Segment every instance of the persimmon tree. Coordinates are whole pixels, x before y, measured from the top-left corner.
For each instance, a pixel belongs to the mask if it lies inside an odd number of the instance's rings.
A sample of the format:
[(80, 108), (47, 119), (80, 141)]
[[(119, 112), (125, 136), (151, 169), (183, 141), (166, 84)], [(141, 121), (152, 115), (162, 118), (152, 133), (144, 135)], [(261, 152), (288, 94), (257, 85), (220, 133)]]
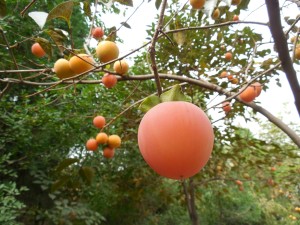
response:
[[(279, 1), (265, 1), (270, 21), (261, 22), (233, 19), (234, 15), (244, 14), (250, 1), (243, 0), (237, 5), (228, 0), (219, 1), (211, 0), (198, 10), (193, 9), (188, 1), (171, 1), (161, 0), (139, 3), (156, 5), (158, 16), (147, 31), (149, 40), (125, 54), (120, 54), (101, 62), (98, 58), (96, 47), (90, 44), (94, 27), (101, 27), (105, 33), (99, 41), (121, 42), (117, 32), (121, 29), (130, 29), (131, 15), (127, 15), (127, 20), (113, 27), (106, 27), (101, 19), (111, 13), (125, 13), (126, 7), (135, 7), (138, 11), (140, 6), (130, 0), (120, 1), (62, 1), (40, 2), (32, 0), (28, 5), (9, 1), (1, 1), (1, 19), (0, 23), (1, 47), (0, 77), (2, 115), (1, 120), (2, 147), (5, 155), (11, 158), (6, 166), (18, 170), (15, 182), (20, 186), (30, 187), (29, 194), (38, 193), (39, 198), (32, 202), (25, 194), (20, 197), (29, 209), (31, 205), (41, 205), (43, 209), (34, 211), (40, 217), (33, 217), (26, 213), (21, 219), (29, 223), (33, 221), (51, 221), (57, 224), (75, 221), (96, 224), (104, 220), (114, 225), (126, 221), (129, 225), (131, 220), (126, 217), (127, 211), (118, 209), (117, 204), (123, 201), (128, 202), (128, 208), (141, 215), (152, 214), (154, 222), (157, 211), (164, 210), (172, 212), (171, 203), (175, 208), (181, 206), (181, 201), (186, 203), (192, 224), (199, 224), (205, 212), (198, 203), (207, 200), (209, 193), (217, 192), (226, 201), (227, 193), (236, 188), (254, 193), (262, 187), (269, 190), (259, 196), (291, 197), (291, 205), (299, 203), (292, 193), (296, 187), (297, 180), (286, 182), (285, 177), (297, 173), (297, 150), (300, 146), (300, 138), (296, 131), (274, 116), (255, 100), (243, 101), (240, 94), (258, 81), (263, 89), (262, 94), (270, 88), (269, 82), (280, 74), (285, 73), (295, 98), (295, 105), (299, 112), (299, 86), (294, 66), (300, 63), (293, 56), (297, 48), (299, 31), (298, 24), (299, 18), (288, 18), (280, 15)], [(215, 143), (211, 159), (198, 175), (186, 181), (171, 181), (162, 179), (147, 168), (137, 150), (137, 127), (144, 113), (157, 103), (171, 100), (186, 100), (202, 108), (214, 123)], [(97, 133), (92, 124), (93, 117), (100, 114), (107, 118), (107, 125), (103, 128), (113, 134), (119, 134), (122, 138), (122, 145), (112, 161), (86, 151), (85, 142)], [(290, 138), (293, 143), (282, 145), (253, 137), (249, 130), (237, 127), (234, 122), (239, 116), (249, 120), (255, 120), (249, 109), (264, 116)], [(68, 63), (73, 56), (84, 64), (75, 71), (58, 73), (54, 65), (60, 59)], [(91, 189), (100, 187), (120, 193), (124, 191), (134, 200), (130, 201), (125, 196), (117, 197), (105, 192), (103, 199)], [(114, 64), (122, 69), (121, 61), (133, 56), (132, 65), (125, 74), (116, 72)], [(37, 42), (47, 54), (43, 57), (37, 57), (31, 53), (31, 46)], [(109, 89), (101, 84), (106, 73), (118, 78)], [(267, 44), (263, 37), (256, 29), (265, 29), (274, 38)], [(229, 102), (231, 110), (223, 113), (222, 102)], [(98, 202), (105, 204), (109, 202), (115, 211), (111, 212)], [(150, 202), (151, 195), (143, 190), (153, 191), (156, 201)], [(217, 7), (220, 15), (211, 17)], [(94, 193), (97, 199), (92, 200), (88, 193)], [(294, 3), (283, 2), (282, 8)], [(237, 186), (236, 179), (244, 183)], [(201, 190), (205, 186), (206, 197)], [(142, 205), (147, 205), (150, 210), (145, 209)], [(225, 70), (227, 75), (220, 76)], [(217, 188), (210, 188), (217, 183)], [(134, 193), (130, 192), (131, 188), (135, 189)], [(142, 168), (139, 172), (135, 167)], [(268, 46), (274, 46), (275, 51)], [(184, 199), (178, 200), (178, 195)]]

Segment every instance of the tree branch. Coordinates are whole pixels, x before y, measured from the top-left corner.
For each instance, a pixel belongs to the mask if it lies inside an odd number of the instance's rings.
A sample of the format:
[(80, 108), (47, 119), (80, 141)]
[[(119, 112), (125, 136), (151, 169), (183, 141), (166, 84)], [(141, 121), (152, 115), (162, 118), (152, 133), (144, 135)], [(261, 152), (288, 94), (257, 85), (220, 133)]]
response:
[(294, 96), (296, 108), (300, 117), (300, 88), (295, 69), (294, 69), (292, 61), (289, 52), (285, 35), (282, 29), (279, 4), (278, 0), (265, 0), (268, 12), (270, 26), (270, 30), (274, 40), (278, 53), (279, 59), (280, 59), (283, 70), (285, 73), (290, 86)]

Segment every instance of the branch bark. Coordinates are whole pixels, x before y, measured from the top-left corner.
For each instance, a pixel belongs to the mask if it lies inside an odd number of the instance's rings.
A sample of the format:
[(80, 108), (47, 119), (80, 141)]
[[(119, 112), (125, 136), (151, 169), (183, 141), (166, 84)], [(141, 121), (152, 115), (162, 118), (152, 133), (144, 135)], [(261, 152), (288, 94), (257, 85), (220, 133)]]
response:
[(282, 29), (281, 19), (280, 14), (279, 1), (277, 0), (265, 0), (268, 12), (270, 26), (270, 30), (274, 40), (278, 53), (279, 59), (280, 59), (283, 70), (285, 73), (290, 86), (294, 96), (296, 108), (300, 117), (300, 88), (296, 72), (293, 66), (293, 63), (290, 56), (285, 35)]

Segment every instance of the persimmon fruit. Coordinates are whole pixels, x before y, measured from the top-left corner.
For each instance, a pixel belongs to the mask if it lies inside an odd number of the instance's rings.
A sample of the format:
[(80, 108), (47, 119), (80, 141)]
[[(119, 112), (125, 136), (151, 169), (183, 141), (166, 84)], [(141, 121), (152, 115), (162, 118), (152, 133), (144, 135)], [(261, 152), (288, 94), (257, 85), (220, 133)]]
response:
[(90, 56), (86, 54), (77, 54), (79, 55), (75, 55), (70, 58), (69, 62), (71, 70), (73, 70), (76, 74), (80, 74), (92, 69), (94, 66), (93, 67), (94, 62), (91, 56)]
[(212, 19), (216, 20), (217, 19), (220, 17), (220, 12), (219, 8), (217, 8), (213, 11), (212, 15)]
[(243, 185), (243, 182), (239, 180), (236, 180), (235, 183), (240, 186)]
[(97, 139), (91, 138), (86, 142), (86, 148), (91, 151), (96, 151), (98, 147), (98, 144), (96, 140)]
[(96, 54), (99, 59), (102, 63), (105, 63), (113, 60), (118, 58), (119, 54), (119, 49), (117, 45), (114, 42), (110, 41), (100, 41), (96, 49)]
[(117, 148), (121, 146), (121, 138), (117, 135), (113, 134), (115, 135), (109, 135), (108, 140), (108, 142), (107, 143), (110, 148)]
[(231, 4), (234, 5), (239, 5), (241, 2), (241, 0), (232, 0)]
[(231, 107), (230, 102), (227, 101), (222, 103), (222, 108), (224, 112), (228, 113), (231, 109)]
[(250, 85), (254, 88), (254, 89), (256, 93), (256, 97), (258, 97), (260, 94), (262, 90), (262, 85), (258, 82), (256, 82)]
[(298, 60), (300, 60), (300, 47), (296, 47), (295, 52), (295, 58)]
[(239, 16), (238, 15), (234, 15), (232, 19), (234, 21), (239, 21)]
[(238, 84), (239, 81), (238, 78), (233, 78), (229, 81), (233, 84)]
[(106, 144), (108, 140), (108, 136), (105, 132), (101, 132), (96, 135), (96, 140), (98, 144)]
[(111, 88), (114, 87), (117, 83), (117, 79), (116, 75), (107, 73), (102, 77), (102, 81), (103, 85), (107, 88)]
[(221, 78), (226, 78), (228, 75), (229, 74), (225, 71), (221, 72), (222, 73), (218, 76)]
[(93, 121), (93, 125), (97, 128), (101, 129), (105, 126), (106, 122), (106, 121), (105, 117), (99, 115), (95, 117), (94, 117)]
[(245, 102), (249, 102), (253, 101), (256, 97), (257, 92), (255, 91), (254, 87), (250, 86), (249, 85), (246, 89), (239, 94), (240, 99), (244, 101)]
[(214, 140), (214, 132), (210, 121), (205, 113), (198, 107), (192, 103), (179, 101), (160, 103), (152, 108), (143, 116), (138, 129), (138, 143), (140, 151), (145, 161), (154, 171), (162, 176), (173, 179), (184, 179), (192, 176), (199, 172), (204, 167), (208, 161), (212, 151)]
[(123, 75), (127, 73), (129, 69), (129, 66), (127, 62), (123, 59), (124, 60), (119, 60), (114, 63), (113, 67), (115, 72), (121, 75)]
[(61, 58), (56, 61), (54, 65), (54, 71), (58, 77), (58, 78), (62, 79), (71, 77), (75, 75), (74, 71), (72, 70), (71, 69), (69, 62), (69, 61), (63, 58)]
[(92, 37), (96, 39), (101, 39), (104, 35), (104, 30), (100, 27), (96, 27), (92, 29)]
[(31, 48), (31, 50), (32, 54), (39, 58), (40, 58), (46, 55), (46, 53), (39, 43), (37, 43), (37, 42), (33, 44)]
[(205, 2), (205, 0), (190, 0), (190, 5), (191, 5), (193, 9), (200, 9), (204, 6)]
[(232, 58), (233, 57), (231, 52), (226, 52), (228, 53), (224, 53), (226, 54), (224, 55), (226, 60), (230, 61)]
[(103, 156), (108, 159), (110, 159), (114, 157), (115, 152), (114, 148), (106, 147), (103, 149)]

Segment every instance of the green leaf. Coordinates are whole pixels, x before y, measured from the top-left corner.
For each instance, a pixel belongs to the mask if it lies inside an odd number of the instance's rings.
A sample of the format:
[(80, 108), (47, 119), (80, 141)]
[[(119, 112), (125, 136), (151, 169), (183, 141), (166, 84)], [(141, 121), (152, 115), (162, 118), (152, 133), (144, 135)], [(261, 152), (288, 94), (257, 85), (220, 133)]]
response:
[(162, 102), (173, 101), (186, 101), (188, 100), (186, 96), (182, 93), (181, 86), (177, 84), (171, 89), (161, 94), (160, 98)]
[(122, 25), (127, 28), (131, 29), (131, 26), (127, 23), (125, 22), (121, 22)]
[(50, 42), (46, 39), (38, 37), (38, 38), (35, 39), (35, 41), (39, 43), (48, 56), (48, 58), (51, 58), (52, 56), (52, 47)]
[(49, 21), (56, 18), (60, 18), (65, 20), (68, 24), (69, 28), (71, 26), (70, 21), (70, 20), (72, 13), (74, 4), (73, 1), (66, 1), (68, 2), (64, 2), (58, 5), (50, 11), (48, 17), (47, 16), (47, 21)]
[(70, 177), (68, 176), (64, 176), (54, 182), (51, 186), (51, 192), (55, 192), (56, 191), (65, 185), (70, 179)]
[(157, 96), (151, 96), (147, 97), (140, 105), (139, 108), (142, 112), (146, 113), (148, 111), (153, 107), (161, 102), (159, 97)]
[(53, 40), (59, 49), (62, 54), (64, 50), (64, 48), (60, 46), (62, 46), (65, 39), (67, 39), (67, 38), (62, 31), (63, 30), (57, 29), (48, 29), (43, 31), (45, 32), (45, 33), (49, 35), (52, 40)]
[(0, 0), (0, 18), (2, 18), (6, 15), (7, 11), (6, 2), (5, 0)]
[(116, 36), (116, 34), (117, 30), (115, 26), (114, 26), (108, 29), (108, 35), (106, 39), (107, 40), (111, 41), (115, 41), (116, 39), (117, 34)]
[(79, 159), (75, 158), (68, 158), (66, 159), (65, 159), (59, 163), (56, 169), (56, 172), (59, 172), (71, 165), (77, 162), (79, 162)]
[(92, 185), (91, 184), (94, 177), (95, 173), (94, 169), (92, 167), (84, 166), (80, 168), (79, 172), (78, 172), (81, 177), (85, 183), (86, 182), (88, 185)]
[(162, 2), (162, 0), (156, 0), (155, 5), (157, 10), (158, 9), (159, 9), (160, 6)]
[(116, 0), (114, 1), (118, 2), (123, 5), (130, 6), (132, 7), (133, 5), (133, 1), (131, 0)]
[(92, 15), (89, 1), (87, 0), (85, 0), (83, 3), (83, 8), (85, 15), (89, 17), (90, 21), (92, 18), (92, 16), (90, 15)]

